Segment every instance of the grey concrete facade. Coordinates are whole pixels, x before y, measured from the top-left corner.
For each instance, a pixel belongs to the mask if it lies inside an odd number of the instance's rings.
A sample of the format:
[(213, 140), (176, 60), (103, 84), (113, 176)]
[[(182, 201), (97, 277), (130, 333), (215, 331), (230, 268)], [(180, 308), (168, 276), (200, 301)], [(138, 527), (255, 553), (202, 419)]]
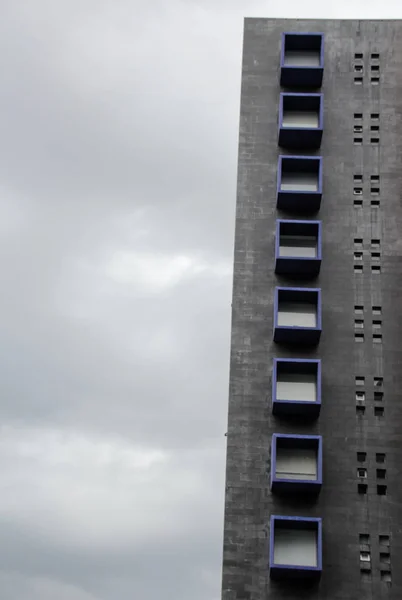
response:
[[(233, 297), (223, 570), (222, 600), (363, 600), (402, 599), (402, 414), (402, 21), (246, 19), (244, 32)], [(316, 280), (301, 282), (274, 274), (275, 228), (276, 218), (293, 218), (276, 210), (277, 155), (285, 153), (277, 145), (279, 86), (279, 59), (281, 35), (284, 31), (323, 32), (325, 36), (324, 92), (324, 134), (321, 148), (316, 154), (324, 157), (323, 201), (316, 217), (322, 221), (323, 259), (320, 275)], [(270, 514), (322, 517), (323, 523), (323, 573), (318, 585), (309, 589), (268, 579)], [(277, 497), (269, 491), (270, 447), (272, 433), (319, 434), (323, 436), (324, 467), (322, 492), (316, 501)], [(322, 362), (322, 406), (320, 418), (312, 424), (292, 423), (271, 415), (271, 378), (273, 357), (320, 358)], [(274, 287), (279, 285), (322, 288), (323, 328), (320, 344), (312, 351), (291, 350), (273, 342), (273, 309)], [(361, 572), (359, 534), (370, 534), (371, 572)], [(370, 54), (380, 53), (380, 84), (370, 82)], [(354, 145), (354, 113), (363, 113), (363, 145)], [(390, 565), (380, 561), (380, 536), (390, 535)], [(362, 206), (354, 206), (354, 175), (363, 175)], [(355, 53), (362, 53), (364, 65), (363, 84), (355, 85)], [(367, 494), (358, 494), (357, 466), (367, 467)], [(379, 144), (371, 144), (371, 113), (379, 113)], [(364, 342), (355, 342), (355, 318), (364, 319)], [(374, 377), (383, 377), (383, 399), (374, 401)], [(356, 390), (365, 391), (365, 414), (356, 413)], [(363, 273), (354, 273), (355, 251), (363, 251)], [(374, 343), (372, 320), (381, 320), (381, 343)], [(379, 196), (371, 195), (370, 177), (380, 175)], [(377, 480), (377, 467), (386, 468), (386, 480)], [(367, 452), (365, 464), (358, 463), (357, 452)], [(377, 494), (378, 483), (387, 485), (386, 495)], [(385, 454), (385, 463), (377, 464), (375, 453)], [(364, 316), (355, 315), (355, 306), (364, 306)], [(382, 308), (382, 316), (373, 316), (372, 306)], [(363, 386), (356, 387), (356, 377), (365, 378)], [(371, 251), (380, 252), (380, 260), (372, 258)], [(381, 272), (372, 272), (372, 266), (381, 266)]]

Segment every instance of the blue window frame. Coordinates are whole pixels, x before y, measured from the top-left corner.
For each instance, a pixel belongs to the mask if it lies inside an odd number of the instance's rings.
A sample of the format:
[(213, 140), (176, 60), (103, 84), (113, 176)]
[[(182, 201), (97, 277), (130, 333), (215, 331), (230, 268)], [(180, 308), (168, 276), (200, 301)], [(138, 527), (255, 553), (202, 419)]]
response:
[(277, 220), (276, 232), (275, 257), (275, 272), (278, 274), (290, 274), (301, 278), (305, 277), (314, 276), (319, 273), (322, 259), (321, 240), (321, 221), (285, 220)]
[(317, 212), (320, 207), (322, 195), (322, 157), (312, 156), (279, 155), (278, 164), (277, 187), (277, 208), (287, 210), (297, 213), (308, 213)]
[(323, 94), (295, 93), (280, 93), (279, 118), (278, 145), (284, 148), (313, 150), (319, 148), (321, 144), (323, 132)]
[(322, 485), (322, 436), (313, 436), (275, 434), (272, 436), (271, 451), (271, 488), (273, 492), (284, 493), (299, 493), (318, 494)]
[(280, 67), (280, 82), (283, 87), (291, 87), (320, 88), (322, 83), (324, 68), (324, 37), (322, 33), (307, 33), (283, 32), (282, 37)]
[(270, 560), (269, 565), (270, 577), (276, 579), (284, 578), (311, 579), (319, 579), (322, 571), (322, 522), (320, 518), (313, 518), (293, 516), (282, 516), (272, 515), (270, 521)]
[(320, 339), (322, 326), (321, 325), (321, 290), (318, 288), (292, 288), (278, 287), (275, 290), (274, 309), (274, 341), (279, 343), (290, 344), (317, 345)]
[(272, 411), (274, 415), (285, 417), (302, 417), (309, 420), (318, 418), (321, 406), (321, 361), (317, 359), (305, 359), (292, 358), (288, 359), (274, 359), (273, 363), (272, 382)]

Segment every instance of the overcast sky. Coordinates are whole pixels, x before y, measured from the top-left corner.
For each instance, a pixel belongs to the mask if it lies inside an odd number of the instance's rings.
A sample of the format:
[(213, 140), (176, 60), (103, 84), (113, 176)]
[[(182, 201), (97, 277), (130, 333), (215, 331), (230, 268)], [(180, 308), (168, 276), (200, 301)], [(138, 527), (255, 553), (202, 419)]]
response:
[[(244, 16), (380, 16), (375, 1), (341, 2), (332, 8), (316, 9), (316, 1), (304, 2), (305, 14), (298, 14), (300, 2), (289, 0), (286, 12), (277, 15), (268, 2), (235, 0), (0, 0), (0, 258), (2, 286), (0, 296), (0, 600), (219, 600), (221, 562), (231, 288), (242, 33)], [(402, 17), (397, 0), (381, 3), (384, 17)]]

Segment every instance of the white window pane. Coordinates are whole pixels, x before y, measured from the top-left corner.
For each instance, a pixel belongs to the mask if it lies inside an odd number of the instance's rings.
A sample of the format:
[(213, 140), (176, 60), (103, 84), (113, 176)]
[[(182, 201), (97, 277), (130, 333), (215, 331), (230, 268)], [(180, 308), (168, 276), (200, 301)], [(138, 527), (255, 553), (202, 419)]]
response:
[(288, 127), (307, 128), (318, 128), (319, 122), (319, 117), (318, 112), (314, 111), (291, 111), (285, 110), (283, 116), (282, 125), (284, 128)]
[(276, 462), (276, 472), (275, 474), (278, 479), (292, 479), (315, 480), (317, 479), (317, 453), (315, 449), (289, 448), (283, 448), (277, 447)]
[(286, 302), (281, 302), (279, 306), (278, 315), (278, 326), (312, 327), (316, 327), (317, 316), (316, 315), (316, 308), (315, 304)]
[(286, 51), (284, 58), (284, 66), (320, 66), (320, 53), (317, 51), (304, 51), (300, 50), (298, 51)]
[(274, 541), (274, 562), (278, 564), (313, 567), (317, 567), (317, 536), (315, 530), (299, 530), (281, 529), (276, 526)]
[(280, 239), (279, 256), (288, 257), (286, 256), (295, 257), (300, 257), (315, 258), (317, 255), (317, 239), (313, 236), (287, 236), (281, 235)]
[(316, 376), (313, 374), (280, 374), (277, 380), (276, 396), (277, 400), (306, 401), (315, 402), (317, 398), (317, 391)]
[(313, 173), (294, 173), (282, 172), (282, 179), (280, 189), (286, 191), (294, 190), (307, 191), (318, 191), (318, 178), (317, 174)]

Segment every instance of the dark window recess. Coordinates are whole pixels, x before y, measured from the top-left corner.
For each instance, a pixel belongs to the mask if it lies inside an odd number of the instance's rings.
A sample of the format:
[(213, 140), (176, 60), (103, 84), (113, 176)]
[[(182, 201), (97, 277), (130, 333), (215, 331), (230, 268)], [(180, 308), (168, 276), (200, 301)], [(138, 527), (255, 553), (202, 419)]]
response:
[(378, 53), (371, 53), (371, 59), (374, 60), (379, 60), (380, 54)]
[(380, 273), (381, 271), (381, 266), (379, 265), (371, 265), (371, 271), (374, 273)]
[(362, 120), (363, 118), (363, 113), (354, 113), (354, 119), (357, 120)]
[(354, 71), (358, 73), (362, 73), (363, 71), (363, 65), (359, 64), (355, 65), (354, 66)]
[(371, 200), (371, 203), (370, 203), (372, 207), (379, 207), (380, 205), (380, 201), (378, 200)]
[(375, 72), (379, 72), (380, 68), (380, 66), (378, 65), (371, 65), (371, 71)]
[(384, 463), (385, 463), (386, 454), (384, 453), (376, 453), (376, 462), (381, 464)]
[(365, 406), (359, 405), (357, 405), (356, 408), (356, 414), (359, 416), (364, 416), (365, 412)]
[(362, 273), (363, 271), (363, 266), (361, 265), (354, 265), (354, 272), (357, 273)]
[(356, 391), (355, 397), (358, 404), (360, 404), (364, 403), (365, 399), (365, 392), (361, 391)]
[(362, 133), (363, 131), (363, 126), (361, 125), (355, 125), (353, 129), (353, 132), (356, 133)]
[(363, 314), (364, 310), (364, 307), (361, 305), (355, 305), (354, 308), (354, 313), (357, 315)]
[(380, 561), (384, 563), (390, 563), (390, 553), (388, 552), (380, 552)]
[(367, 488), (368, 488), (367, 484), (365, 484), (359, 483), (357, 487), (358, 493), (358, 494), (363, 495), (367, 494)]
[(354, 240), (354, 244), (355, 248), (361, 248), (363, 244), (363, 239), (361, 238), (355, 238)]
[(381, 343), (382, 341), (382, 334), (373, 334), (373, 342), (376, 343)]
[(381, 534), (379, 536), (379, 544), (383, 546), (389, 547), (390, 545), (390, 537), (389, 535)]
[(370, 143), (374, 145), (380, 144), (379, 143), (379, 138), (377, 137), (371, 137), (370, 139)]
[[(383, 384), (383, 377), (374, 377), (374, 386), (377, 387), (381, 387)], [(374, 308), (373, 306), (373, 310), (374, 312)]]
[(377, 485), (377, 494), (381, 496), (385, 496), (387, 493), (387, 486), (382, 484), (381, 485)]
[(382, 323), (382, 321), (380, 320), (373, 320), (372, 323), (373, 328), (376, 329), (381, 329)]
[(392, 579), (390, 570), (380, 570), (380, 575), (381, 581), (383, 581), (387, 583), (387, 584), (391, 584), (392, 583)]
[(359, 540), (360, 544), (369, 544), (370, 542), (370, 535), (368, 534), (359, 534)]
[(366, 461), (367, 453), (365, 452), (357, 452), (357, 461), (362, 463)]
[(383, 400), (384, 395), (383, 392), (375, 391), (374, 394), (374, 400), (377, 402), (382, 402)]
[(372, 252), (371, 254), (371, 258), (374, 260), (380, 260), (380, 258), (381, 256), (379, 252)]
[(357, 476), (360, 478), (367, 478), (367, 469), (362, 467), (358, 467), (357, 470)]
[(363, 258), (363, 252), (354, 252), (354, 259), (357, 260), (362, 260)]
[(355, 53), (354, 56), (355, 59), (359, 60), (363, 59), (363, 53)]
[(354, 200), (354, 204), (353, 202), (354, 207), (358, 207), (356, 208), (362, 207), (362, 200)]
[(377, 77), (372, 76), (371, 79), (371, 83), (375, 85), (379, 84), (380, 80), (380, 79), (381, 78)]
[(383, 417), (384, 413), (384, 408), (382, 407), (376, 407), (378, 406), (374, 407), (374, 415), (377, 417)]
[[(370, 178), (371, 183), (379, 183), (380, 179), (380, 176), (378, 175), (372, 175)], [(373, 131), (373, 126), (371, 128)]]
[(362, 333), (355, 333), (354, 337), (356, 342), (361, 343), (365, 342), (364, 341), (364, 334)]
[(359, 319), (355, 319), (354, 323), (355, 327), (355, 328), (359, 329), (363, 329), (364, 325), (364, 320)]
[(372, 120), (379, 120), (380, 115), (378, 114), (380, 113), (371, 113), (371, 115), (370, 115)]
[(380, 240), (378, 239), (372, 239), (371, 242), (371, 248), (372, 250), (381, 248), (380, 247)]
[(386, 469), (377, 469), (376, 471), (376, 475), (378, 479), (385, 479), (386, 477)]
[(370, 562), (371, 560), (371, 556), (369, 551), (365, 550), (361, 551), (360, 552), (360, 561), (365, 562)]
[(354, 175), (354, 182), (357, 183), (362, 183), (363, 181), (363, 176), (361, 175)]
[(362, 137), (354, 137), (353, 141), (355, 145), (362, 145), (363, 140)]
[[(372, 308), (372, 312), (374, 316), (380, 316), (382, 313), (382, 308), (379, 306), (373, 306)], [(381, 384), (382, 382), (382, 378), (375, 378), (375, 380), (377, 379), (381, 379)]]
[(370, 189), (370, 193), (373, 195), (377, 195), (381, 192), (380, 191), (379, 187), (371, 187)]
[(362, 195), (363, 191), (362, 187), (354, 187), (353, 192), (354, 195)]
[(355, 385), (360, 386), (365, 384), (365, 377), (357, 376), (355, 378)]
[(370, 127), (370, 131), (373, 132), (379, 132), (380, 128), (378, 125), (373, 125)]

